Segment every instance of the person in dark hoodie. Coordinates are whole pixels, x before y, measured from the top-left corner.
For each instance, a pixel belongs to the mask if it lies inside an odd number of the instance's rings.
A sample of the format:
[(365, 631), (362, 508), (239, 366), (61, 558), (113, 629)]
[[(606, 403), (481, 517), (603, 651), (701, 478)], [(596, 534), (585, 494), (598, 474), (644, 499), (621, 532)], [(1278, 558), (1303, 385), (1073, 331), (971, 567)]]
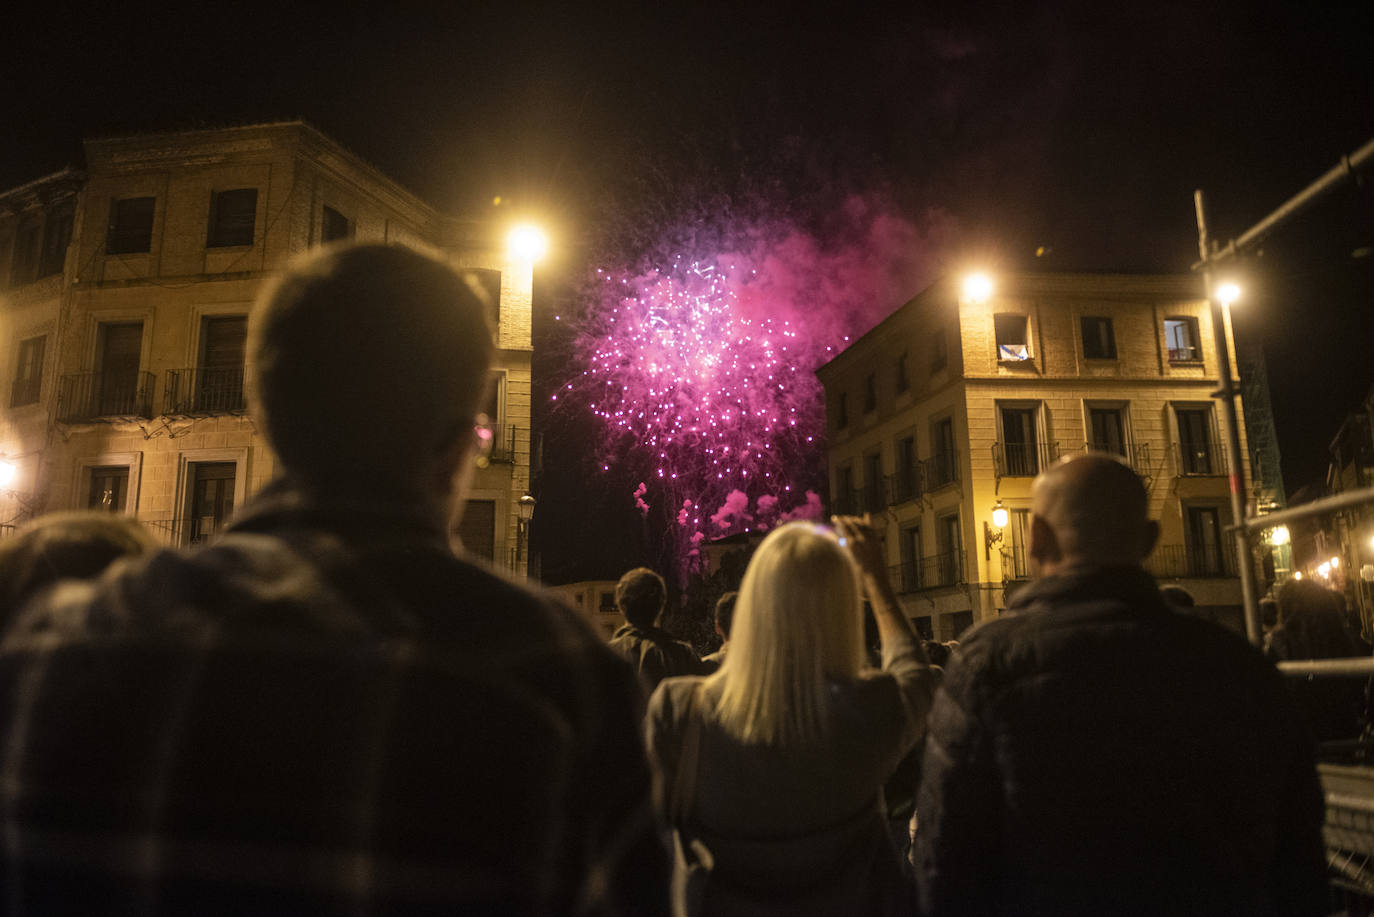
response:
[(703, 662), (689, 644), (677, 640), (657, 625), (666, 603), (666, 587), (661, 576), (644, 566), (626, 572), (617, 583), (615, 594), (616, 606), (627, 622), (611, 638), (610, 647), (637, 669), (650, 694), (665, 677), (709, 674), (714, 667)]
[(1034, 581), (1011, 601), (1007, 615), (983, 625), (963, 639), (932, 710), (917, 806), (919, 821), (913, 855), (923, 906), (930, 915), (1325, 914), (1327, 902), (1322, 827), (1324, 811), (1309, 737), (1277, 670), (1238, 634), (1170, 608), (1141, 564), (1157, 539), (1158, 525), (1147, 518), (1148, 493), (1130, 467), (1114, 457), (1093, 454), (1055, 463), (1033, 483), (1029, 553)]

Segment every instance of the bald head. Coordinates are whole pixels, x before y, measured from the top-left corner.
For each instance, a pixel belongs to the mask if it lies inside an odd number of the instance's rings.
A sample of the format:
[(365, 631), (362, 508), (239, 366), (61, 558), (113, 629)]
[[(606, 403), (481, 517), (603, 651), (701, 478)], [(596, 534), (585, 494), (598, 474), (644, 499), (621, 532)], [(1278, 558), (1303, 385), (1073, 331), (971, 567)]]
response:
[(1030, 553), (1041, 573), (1048, 574), (1059, 568), (1077, 565), (1140, 564), (1152, 548), (1158, 533), (1157, 524), (1148, 519), (1148, 495), (1139, 477), (1125, 462), (1113, 455), (1085, 454), (1058, 461), (1035, 479), (1032, 489), (1033, 514)]

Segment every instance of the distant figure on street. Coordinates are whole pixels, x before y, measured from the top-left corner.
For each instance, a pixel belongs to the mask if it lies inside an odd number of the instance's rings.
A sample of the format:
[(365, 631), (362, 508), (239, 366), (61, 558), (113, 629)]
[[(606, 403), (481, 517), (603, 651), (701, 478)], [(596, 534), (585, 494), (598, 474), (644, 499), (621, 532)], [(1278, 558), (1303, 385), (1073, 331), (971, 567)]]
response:
[(712, 668), (703, 663), (689, 644), (677, 640), (657, 625), (666, 603), (666, 587), (661, 576), (648, 568), (641, 567), (630, 570), (620, 578), (615, 591), (615, 603), (626, 622), (612, 637), (609, 646), (636, 668), (647, 691), (651, 692), (666, 677), (707, 673)]
[(1226, 628), (1173, 611), (1141, 564), (1157, 538), (1158, 526), (1147, 518), (1147, 494), (1135, 472), (1117, 458), (1092, 453), (1056, 463), (1033, 482), (1029, 552), (1033, 582), (1013, 600), (1006, 616), (984, 624), (963, 639), (934, 704), (922, 773), (913, 856), (924, 906), (930, 915), (1319, 915), (1327, 912), (1322, 800), (1310, 743), (1280, 676), (1262, 654)]
[(728, 647), (735, 606), (738, 595), (737, 591), (730, 591), (721, 596), (717, 601), (715, 607), (715, 629), (722, 642), (720, 647), (714, 652), (703, 657), (703, 662), (712, 667), (712, 671), (718, 669), (724, 660)]
[(264, 290), (251, 314), (247, 354), (255, 419), (274, 447), (281, 476), (249, 502), (213, 545), (186, 553), (158, 552), (93, 584), (67, 581), (24, 610), (0, 647), (0, 782), (5, 787), (4, 908), (6, 914), (273, 914), (660, 914), (666, 910), (667, 858), (653, 825), (636, 677), (570, 610), (451, 552), (452, 510), (462, 505), (494, 343), (480, 286), (434, 258), (393, 245), (327, 247), (296, 262)]
[[(880, 536), (865, 520), (838, 516), (835, 529), (801, 521), (780, 525), (762, 541), (744, 573), (732, 633), (732, 647), (719, 671), (706, 678), (667, 678), (650, 700), (646, 737), (660, 782), (660, 807), (683, 849), (708, 850), (715, 867), (696, 890), (697, 915), (884, 916), (906, 915), (915, 902), (888, 835), (881, 786), (921, 735), (939, 674), (929, 666), (891, 585)], [(872, 604), (881, 646), (882, 670), (867, 669), (862, 604), (865, 591)], [(692, 904), (692, 876), (679, 869), (675, 882), (678, 903)]]
[(94, 510), (47, 513), (21, 525), (14, 536), (0, 543), (0, 633), (24, 603), (43, 589), (65, 578), (88, 579), (98, 577), (117, 559), (153, 552), (159, 545), (145, 527), (129, 516)]

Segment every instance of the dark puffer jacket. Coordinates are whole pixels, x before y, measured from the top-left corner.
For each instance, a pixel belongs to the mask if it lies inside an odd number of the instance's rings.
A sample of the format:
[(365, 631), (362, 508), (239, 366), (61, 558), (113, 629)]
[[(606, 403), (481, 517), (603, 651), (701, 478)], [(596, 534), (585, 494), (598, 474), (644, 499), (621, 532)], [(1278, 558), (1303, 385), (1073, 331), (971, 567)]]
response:
[(1326, 912), (1321, 798), (1309, 739), (1273, 665), (1235, 633), (1170, 610), (1146, 571), (1128, 567), (1082, 571), (1034, 582), (1013, 601), (1010, 615), (982, 626), (964, 641), (933, 706), (918, 802), (919, 827), (913, 855), (926, 908), (933, 914), (1321, 914)]

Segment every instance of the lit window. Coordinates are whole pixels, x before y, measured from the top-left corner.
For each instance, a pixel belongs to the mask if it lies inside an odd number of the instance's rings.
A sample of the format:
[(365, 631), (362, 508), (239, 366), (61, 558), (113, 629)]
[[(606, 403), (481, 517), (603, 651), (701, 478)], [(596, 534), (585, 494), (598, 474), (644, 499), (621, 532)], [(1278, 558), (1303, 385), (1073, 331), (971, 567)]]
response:
[(1004, 314), (994, 315), (994, 321), (998, 360), (1003, 361), (1024, 361), (1029, 359), (1028, 336), (1028, 320), (1024, 314)]
[(1197, 361), (1201, 359), (1197, 319), (1190, 317), (1166, 318), (1164, 322), (1166, 344), (1169, 362), (1178, 362)]

